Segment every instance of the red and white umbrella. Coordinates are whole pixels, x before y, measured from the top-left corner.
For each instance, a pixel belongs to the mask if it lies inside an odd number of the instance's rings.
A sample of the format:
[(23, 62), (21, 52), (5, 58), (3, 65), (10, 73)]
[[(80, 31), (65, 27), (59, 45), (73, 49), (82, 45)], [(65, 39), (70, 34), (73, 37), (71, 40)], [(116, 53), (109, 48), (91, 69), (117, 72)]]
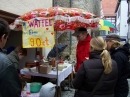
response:
[(24, 22), (32, 19), (39, 20), (42, 18), (46, 18), (53, 19), (54, 21), (54, 29), (55, 31), (59, 31), (63, 32), (61, 31), (72, 30), (76, 30), (74, 29), (78, 27), (93, 28), (91, 29), (96, 28), (98, 28), (99, 22), (99, 17), (85, 10), (76, 8), (72, 8), (56, 7), (52, 7), (47, 9), (44, 8), (36, 9), (26, 13), (17, 18), (11, 25), (10, 23), (10, 28), (13, 30), (22, 30), (21, 27), (21, 26)]

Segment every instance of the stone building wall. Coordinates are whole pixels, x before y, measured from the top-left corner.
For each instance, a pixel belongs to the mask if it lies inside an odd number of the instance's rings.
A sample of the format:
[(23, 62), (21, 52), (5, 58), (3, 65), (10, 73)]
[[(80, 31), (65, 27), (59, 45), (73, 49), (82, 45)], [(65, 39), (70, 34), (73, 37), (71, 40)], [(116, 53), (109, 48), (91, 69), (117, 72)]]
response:
[(0, 0), (0, 10), (3, 10), (17, 15), (21, 15), (29, 11), (33, 10), (37, 8), (47, 8), (52, 7), (52, 0)]
[[(100, 0), (72, 0), (72, 7), (80, 8), (85, 10), (89, 10), (88, 11), (97, 15), (100, 16), (100, 6), (101, 8), (100, 3), (101, 5)], [(71, 31), (70, 33), (68, 32), (66, 33), (61, 34), (59, 38), (58, 39), (58, 43), (63, 43), (68, 44), (68, 47), (64, 50), (63, 55), (70, 55), (70, 53), (73, 57), (74, 59), (75, 57), (77, 41), (75, 37), (71, 36), (70, 37)], [(56, 5), (64, 7), (70, 7), (70, 0), (56, 0), (55, 5)], [(99, 35), (99, 31), (93, 31), (94, 34), (92, 35), (95, 36)], [(70, 44), (71, 41), (69, 40), (72, 40), (72, 44), (71, 42)], [(69, 45), (71, 44), (71, 46)]]

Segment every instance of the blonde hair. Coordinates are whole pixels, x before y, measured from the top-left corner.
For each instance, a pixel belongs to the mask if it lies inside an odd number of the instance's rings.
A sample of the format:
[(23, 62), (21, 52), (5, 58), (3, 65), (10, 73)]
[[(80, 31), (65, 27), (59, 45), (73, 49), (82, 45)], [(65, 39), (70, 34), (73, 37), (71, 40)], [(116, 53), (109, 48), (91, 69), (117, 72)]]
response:
[(101, 52), (100, 56), (102, 60), (102, 63), (104, 67), (104, 72), (105, 74), (109, 74), (112, 70), (112, 62), (109, 52), (105, 49), (107, 45), (106, 42), (102, 37), (99, 36), (94, 38), (90, 41), (90, 45), (93, 51), (102, 51), (102, 54)]
[(123, 46), (124, 45), (120, 42), (116, 40), (108, 40), (114, 42), (112, 46), (111, 45), (111, 49), (112, 49)]

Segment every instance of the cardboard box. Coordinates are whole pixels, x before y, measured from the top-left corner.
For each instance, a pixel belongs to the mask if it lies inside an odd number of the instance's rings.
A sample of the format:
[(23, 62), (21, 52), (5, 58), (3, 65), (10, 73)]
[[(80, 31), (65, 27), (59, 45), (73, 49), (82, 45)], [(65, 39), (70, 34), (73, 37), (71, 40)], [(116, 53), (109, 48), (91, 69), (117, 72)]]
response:
[(51, 72), (52, 68), (52, 66), (48, 65), (40, 65), (38, 69), (38, 72), (41, 73), (46, 74), (50, 72)]

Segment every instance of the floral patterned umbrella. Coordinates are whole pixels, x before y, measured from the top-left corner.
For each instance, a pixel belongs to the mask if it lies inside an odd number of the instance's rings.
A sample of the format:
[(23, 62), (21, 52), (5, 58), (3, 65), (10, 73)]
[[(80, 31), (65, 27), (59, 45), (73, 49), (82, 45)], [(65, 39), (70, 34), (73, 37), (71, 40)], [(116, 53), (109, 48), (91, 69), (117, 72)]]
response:
[(33, 10), (22, 15), (15, 20), (14, 23), (10, 24), (10, 28), (15, 30), (16, 29), (21, 29), (21, 26), (24, 21), (29, 21), (27, 20), (34, 19), (39, 20), (41, 16), (42, 17), (45, 18), (54, 19), (54, 30), (57, 31), (74, 30), (75, 30), (75, 28), (79, 27), (83, 26), (81, 27), (90, 28), (98, 28), (99, 23), (99, 19), (98, 16), (95, 15), (85, 10), (76, 8), (72, 8), (56, 7), (50, 7), (52, 8), (44, 9), (46, 8), (37, 9)]

